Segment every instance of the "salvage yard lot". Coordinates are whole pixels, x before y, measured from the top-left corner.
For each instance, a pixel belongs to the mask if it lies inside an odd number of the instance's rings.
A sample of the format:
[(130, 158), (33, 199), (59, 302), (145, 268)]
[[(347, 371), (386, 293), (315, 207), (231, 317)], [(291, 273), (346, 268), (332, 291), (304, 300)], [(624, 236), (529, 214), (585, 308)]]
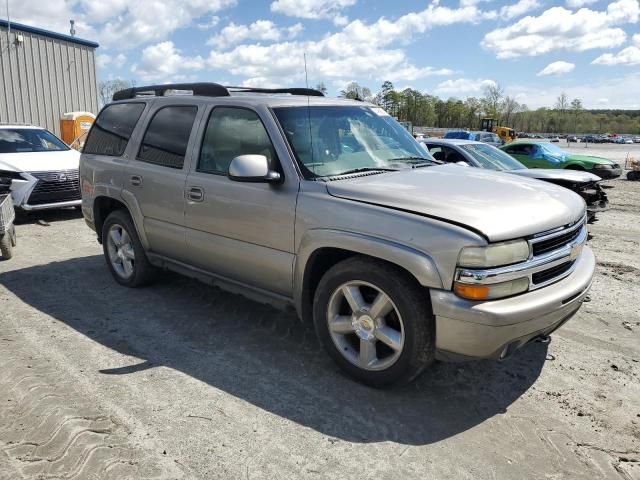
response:
[[(589, 228), (598, 266), (590, 298), (575, 318), (554, 334), (551, 344), (531, 344), (506, 362), (437, 363), (409, 387), (386, 391), (371, 390), (346, 378), (321, 350), (312, 330), (301, 325), (293, 316), (166, 272), (153, 287), (133, 291), (116, 285), (106, 267), (94, 235), (74, 211), (45, 214), (24, 218), (17, 227), (18, 241), (14, 259), (0, 265), (0, 479), (41, 478), (378, 478), (531, 478), (640, 479), (640, 182), (608, 181), (612, 209)], [(614, 149), (618, 160), (623, 163), (622, 149)], [(598, 154), (599, 146), (589, 145), (589, 153)]]

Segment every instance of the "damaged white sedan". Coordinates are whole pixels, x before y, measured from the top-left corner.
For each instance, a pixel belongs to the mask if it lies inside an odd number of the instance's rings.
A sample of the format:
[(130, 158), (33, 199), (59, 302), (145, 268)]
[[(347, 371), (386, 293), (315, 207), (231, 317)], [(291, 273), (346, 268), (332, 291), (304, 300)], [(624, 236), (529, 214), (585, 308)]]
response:
[(28, 211), (80, 206), (81, 202), (78, 171), (80, 153), (72, 149), (50, 132), (40, 127), (20, 125), (0, 125), (0, 177), (11, 179), (11, 192), (16, 208)]

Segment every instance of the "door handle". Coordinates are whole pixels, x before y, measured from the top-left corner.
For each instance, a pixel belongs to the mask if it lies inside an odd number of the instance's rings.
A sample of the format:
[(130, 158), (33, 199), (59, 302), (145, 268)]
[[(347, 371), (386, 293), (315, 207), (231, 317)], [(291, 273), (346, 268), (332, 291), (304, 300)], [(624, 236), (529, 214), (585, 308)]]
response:
[(130, 181), (131, 185), (136, 186), (141, 186), (143, 182), (142, 181), (142, 177), (138, 175), (133, 175), (130, 177)]
[(202, 202), (204, 199), (204, 190), (200, 187), (190, 187), (190, 188), (187, 192), (187, 198), (192, 201), (197, 202)]

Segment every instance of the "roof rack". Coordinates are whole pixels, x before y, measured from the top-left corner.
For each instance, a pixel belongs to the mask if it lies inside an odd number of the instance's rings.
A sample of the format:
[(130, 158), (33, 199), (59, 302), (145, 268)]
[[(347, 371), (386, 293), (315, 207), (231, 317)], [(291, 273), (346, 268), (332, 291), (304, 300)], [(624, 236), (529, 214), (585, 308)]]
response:
[(170, 90), (176, 90), (191, 91), (193, 95), (216, 97), (230, 96), (230, 91), (246, 93), (284, 93), (292, 95), (313, 96), (325, 96), (322, 92), (318, 90), (307, 88), (259, 88), (247, 87), (225, 86), (216, 83), (208, 82), (202, 82), (198, 83), (181, 83), (157, 85), (134, 87), (118, 91), (114, 93), (112, 99), (116, 101), (135, 98), (138, 96), (165, 96), (166, 92)]
[(193, 95), (219, 97), (220, 96), (230, 96), (229, 92), (226, 87), (216, 83), (204, 82), (199, 83), (181, 83), (133, 87), (115, 92), (113, 96), (113, 101), (135, 98), (137, 96), (164, 96), (167, 91), (172, 90), (179, 90), (192, 91)]
[(229, 86), (225, 86), (228, 90), (245, 93), (284, 93), (292, 95), (311, 96), (318, 96), (322, 97), (325, 95), (320, 91), (315, 89), (307, 88), (300, 88), (296, 87), (292, 88), (263, 88), (249, 87)]

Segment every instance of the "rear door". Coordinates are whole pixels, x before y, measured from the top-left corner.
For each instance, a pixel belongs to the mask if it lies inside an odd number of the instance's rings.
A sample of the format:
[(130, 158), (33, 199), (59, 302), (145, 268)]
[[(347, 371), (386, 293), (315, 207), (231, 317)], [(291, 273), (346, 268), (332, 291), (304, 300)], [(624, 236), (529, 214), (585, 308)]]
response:
[(184, 104), (157, 104), (151, 109), (146, 118), (146, 125), (134, 157), (128, 162), (125, 172), (125, 189), (130, 192), (143, 216), (144, 229), (151, 251), (181, 260), (185, 259), (184, 189), (189, 163), (184, 159), (188, 158), (192, 147), (189, 141), (191, 137), (198, 114), (198, 105), (193, 103)]
[[(292, 276), (294, 257), (294, 231), (296, 202), (300, 180), (292, 175), (284, 175), (272, 139), (279, 134), (271, 119), (271, 131), (264, 126), (269, 124), (269, 118), (263, 119), (254, 109), (241, 107), (217, 106), (209, 110), (197, 143), (201, 146), (188, 177), (185, 191), (186, 199), (187, 252), (190, 257), (189, 263), (211, 272), (233, 280), (288, 297), (292, 296)], [(284, 179), (282, 184), (244, 183), (230, 180), (227, 176), (229, 165), (234, 157), (246, 154), (259, 154), (267, 157), (273, 170), (279, 171)]]

